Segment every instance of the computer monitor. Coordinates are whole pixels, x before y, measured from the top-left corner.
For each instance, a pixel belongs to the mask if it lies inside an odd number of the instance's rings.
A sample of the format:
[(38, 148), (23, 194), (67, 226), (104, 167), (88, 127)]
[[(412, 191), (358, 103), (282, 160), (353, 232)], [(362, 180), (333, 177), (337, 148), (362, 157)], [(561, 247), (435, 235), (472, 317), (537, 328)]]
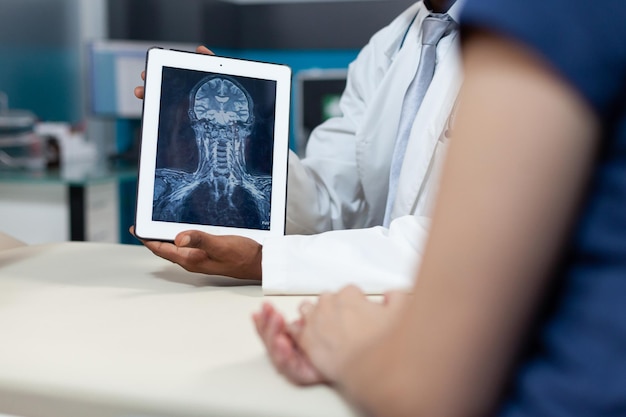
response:
[(307, 143), (312, 130), (318, 125), (332, 117), (340, 116), (339, 100), (346, 86), (347, 69), (313, 69), (300, 71), (296, 75), (296, 136), (296, 154), (304, 156)]
[(92, 115), (115, 118), (141, 119), (142, 102), (134, 96), (134, 88), (143, 83), (139, 76), (145, 67), (146, 52), (150, 48), (155, 46), (174, 49), (194, 51), (195, 45), (171, 43), (140, 41), (126, 41), (105, 40), (89, 43), (89, 92), (90, 110)]

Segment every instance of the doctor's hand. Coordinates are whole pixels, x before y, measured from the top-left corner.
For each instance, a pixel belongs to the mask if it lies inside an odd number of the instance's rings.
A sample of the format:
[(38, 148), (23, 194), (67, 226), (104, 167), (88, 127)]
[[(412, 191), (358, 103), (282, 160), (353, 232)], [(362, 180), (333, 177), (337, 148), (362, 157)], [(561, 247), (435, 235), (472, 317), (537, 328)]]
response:
[[(144, 98), (144, 87), (142, 86), (137, 86), (134, 90), (134, 94), (137, 98), (142, 99)], [(196, 48), (196, 52), (199, 53), (209, 55), (215, 55), (213, 52), (204, 46), (199, 46)], [(141, 75), (141, 79), (145, 81), (145, 71), (142, 71)]]
[(408, 293), (400, 292), (391, 292), (386, 294), (382, 303), (369, 301), (361, 291), (354, 286), (349, 286), (335, 294), (322, 294), (316, 304), (306, 301), (300, 307), (301, 318), (287, 326), (284, 319), (271, 305), (265, 304), (260, 312), (253, 315), (257, 330), (268, 352), (270, 359), (277, 370), (293, 383), (300, 385), (308, 385), (322, 383), (341, 385), (341, 380), (349, 363), (359, 360), (359, 355), (365, 347), (376, 346), (395, 319), (408, 299)]
[[(243, 279), (261, 280), (262, 276), (261, 262), (262, 258), (262, 246), (257, 242), (249, 238), (238, 236), (217, 236), (194, 230), (179, 232), (173, 243), (138, 239), (156, 255), (179, 265), (188, 271), (216, 275), (220, 275)], [(130, 227), (130, 231), (134, 236), (134, 226)]]

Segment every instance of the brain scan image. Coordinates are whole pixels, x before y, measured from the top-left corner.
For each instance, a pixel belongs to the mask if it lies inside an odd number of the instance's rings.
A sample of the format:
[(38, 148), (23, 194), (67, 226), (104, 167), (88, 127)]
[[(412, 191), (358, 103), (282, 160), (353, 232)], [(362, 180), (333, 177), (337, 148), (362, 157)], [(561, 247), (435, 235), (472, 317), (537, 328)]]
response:
[[(173, 100), (177, 107), (161, 109), (162, 128), (160, 127), (157, 154), (157, 167), (155, 177), (153, 208), (153, 220), (171, 222), (260, 229), (268, 230), (270, 222), (271, 177), (270, 170), (252, 166), (249, 160), (271, 154), (272, 137), (268, 132), (268, 122), (272, 117), (263, 116), (264, 112), (255, 108), (255, 98), (236, 78), (222, 75), (205, 75), (190, 88), (183, 88), (197, 77), (194, 70), (175, 70), (182, 73), (172, 73), (171, 97), (179, 96), (181, 100)], [(261, 107), (272, 107), (260, 102)], [(187, 95), (185, 101), (182, 92)]]

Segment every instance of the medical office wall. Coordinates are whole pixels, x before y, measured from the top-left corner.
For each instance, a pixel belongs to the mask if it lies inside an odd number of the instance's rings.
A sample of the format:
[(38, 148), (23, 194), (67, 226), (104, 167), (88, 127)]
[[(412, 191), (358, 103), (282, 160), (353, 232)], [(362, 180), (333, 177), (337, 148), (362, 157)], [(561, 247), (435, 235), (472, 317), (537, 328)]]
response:
[(291, 50), (330, 49), (357, 49), (363, 46), (374, 32), (388, 23), (402, 11), (413, 4), (414, 0), (345, 0), (341, 1), (289, 0), (276, 1), (246, 0), (182, 0), (175, 2), (168, 0), (109, 0), (109, 26), (111, 38), (122, 39), (174, 41), (179, 42), (205, 42), (208, 46), (241, 49), (287, 49)]
[[(109, 0), (109, 34), (111, 39), (160, 42), (175, 42), (189, 44), (203, 44), (214, 50), (217, 54), (285, 64), (292, 68), (294, 76), (292, 116), (291, 148), (298, 152), (303, 150), (303, 135), (307, 134), (309, 128), (303, 129), (303, 106), (306, 101), (299, 96), (303, 89), (302, 79), (311, 80), (312, 70), (335, 77), (333, 81), (322, 80), (313, 87), (313, 81), (307, 83), (308, 88), (336, 89), (341, 87), (341, 74), (375, 32), (386, 25), (415, 1), (411, 0), (359, 0), (345, 1), (284, 0), (280, 1), (262, 0), (181, 0), (174, 2), (170, 0)], [(308, 115), (317, 115), (308, 124), (314, 123), (322, 113), (308, 111)]]
[(73, 123), (80, 121), (84, 118), (83, 46), (85, 39), (102, 36), (105, 22), (101, 20), (105, 0), (0, 0), (0, 90), (8, 95), (10, 108), (31, 110), (41, 121), (65, 121)]

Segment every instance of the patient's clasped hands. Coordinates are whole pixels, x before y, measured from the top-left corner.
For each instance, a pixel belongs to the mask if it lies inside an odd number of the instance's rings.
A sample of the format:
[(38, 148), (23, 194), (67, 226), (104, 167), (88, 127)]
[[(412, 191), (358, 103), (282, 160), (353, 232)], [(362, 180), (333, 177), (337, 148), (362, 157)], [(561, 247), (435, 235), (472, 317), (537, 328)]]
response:
[(284, 317), (269, 304), (265, 303), (260, 311), (252, 316), (257, 330), (267, 350), (270, 359), (277, 370), (293, 383), (300, 385), (308, 385), (324, 383), (334, 385), (342, 385), (341, 377), (352, 372), (348, 369), (357, 366), (363, 354), (367, 354), (368, 349), (374, 349), (389, 330), (396, 314), (400, 314), (408, 297), (407, 293), (399, 292), (386, 293), (382, 302), (371, 301), (355, 286), (348, 286), (337, 293), (321, 295), (316, 303), (306, 301), (300, 305), (300, 318), (292, 323), (287, 323)]

